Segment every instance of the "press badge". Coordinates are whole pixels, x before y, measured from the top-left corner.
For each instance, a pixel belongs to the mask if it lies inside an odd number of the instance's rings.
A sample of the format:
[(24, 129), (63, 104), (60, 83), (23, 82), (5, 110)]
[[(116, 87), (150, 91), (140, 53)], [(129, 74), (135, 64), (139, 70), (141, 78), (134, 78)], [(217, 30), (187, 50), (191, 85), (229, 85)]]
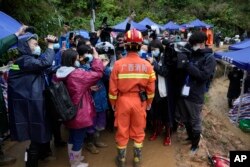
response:
[(189, 96), (190, 88), (189, 86), (185, 85), (184, 86), (182, 90), (182, 96)]

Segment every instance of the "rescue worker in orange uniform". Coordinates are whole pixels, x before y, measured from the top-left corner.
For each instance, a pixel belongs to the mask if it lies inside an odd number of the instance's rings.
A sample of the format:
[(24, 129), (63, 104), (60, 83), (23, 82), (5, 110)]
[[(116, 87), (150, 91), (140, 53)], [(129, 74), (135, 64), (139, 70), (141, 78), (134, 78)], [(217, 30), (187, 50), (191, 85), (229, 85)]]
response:
[(128, 142), (130, 138), (134, 141), (134, 167), (140, 166), (141, 158), (141, 153), (142, 145), (144, 140), (145, 134), (144, 130), (146, 125), (146, 110), (150, 109), (152, 101), (154, 97), (155, 83), (155, 73), (153, 70), (153, 68), (149, 62), (139, 57), (138, 52), (140, 49), (143, 40), (141, 32), (137, 31), (136, 28), (128, 31), (125, 35), (126, 49), (128, 53), (127, 56), (115, 62), (111, 75), (110, 79), (109, 98), (114, 111), (115, 111), (115, 122), (114, 126), (118, 129), (116, 133), (115, 138), (117, 145), (118, 155), (116, 158), (116, 163), (118, 167), (124, 167), (126, 158), (126, 147)]

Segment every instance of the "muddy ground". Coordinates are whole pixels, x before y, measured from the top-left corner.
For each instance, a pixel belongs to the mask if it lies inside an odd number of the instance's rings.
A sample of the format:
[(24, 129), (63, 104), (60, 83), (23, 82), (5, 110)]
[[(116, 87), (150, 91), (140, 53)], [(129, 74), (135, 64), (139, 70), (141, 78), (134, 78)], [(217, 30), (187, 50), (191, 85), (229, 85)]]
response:
[[(200, 144), (199, 152), (194, 156), (189, 155), (189, 151), (190, 145), (182, 141), (187, 137), (184, 129), (178, 129), (178, 132), (172, 136), (172, 145), (166, 147), (162, 145), (163, 135), (157, 140), (153, 142), (149, 142), (147, 139), (149, 135), (147, 132), (147, 134), (143, 150), (143, 167), (206, 167), (210, 166), (208, 162), (207, 151), (212, 155), (217, 154), (227, 157), (229, 155), (229, 151), (234, 150), (250, 150), (250, 135), (243, 132), (229, 121), (227, 114), (228, 110), (227, 105), (227, 100), (226, 96), (228, 85), (228, 79), (223, 76), (218, 78), (214, 79), (210, 90), (206, 97), (206, 105), (205, 105), (202, 113), (203, 117), (203, 137)], [(85, 150), (83, 152), (84, 157), (89, 163), (91, 167), (115, 167), (114, 160), (116, 153), (114, 138), (114, 133), (108, 132), (103, 132), (102, 139), (110, 146), (107, 148), (100, 149), (100, 154), (96, 155), (92, 155)], [(19, 143), (7, 141), (5, 145), (6, 153), (16, 156), (18, 160), (15, 164), (7, 167), (25, 167), (23, 160), (24, 158), (24, 151), (29, 143), (27, 142)], [(67, 148), (54, 149), (52, 144), (55, 158), (57, 159), (50, 161), (40, 162), (40, 167), (68, 167)], [(132, 167), (132, 143), (130, 143), (128, 149), (128, 154), (127, 167)], [(68, 135), (65, 132), (65, 141)], [(218, 71), (224, 71), (220, 67)]]

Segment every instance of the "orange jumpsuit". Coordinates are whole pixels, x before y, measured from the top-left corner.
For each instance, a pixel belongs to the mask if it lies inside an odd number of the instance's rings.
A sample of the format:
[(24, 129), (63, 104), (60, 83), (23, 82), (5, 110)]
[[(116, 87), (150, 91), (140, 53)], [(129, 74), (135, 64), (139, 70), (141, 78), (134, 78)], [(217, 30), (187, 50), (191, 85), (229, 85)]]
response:
[[(127, 144), (130, 138), (134, 140), (134, 142), (139, 144), (143, 142), (145, 135), (144, 131), (146, 124), (146, 106), (151, 104), (154, 96), (155, 84), (155, 73), (150, 63), (140, 58), (136, 52), (130, 52), (126, 57), (115, 62), (110, 78), (109, 98), (112, 106), (115, 106), (115, 122), (114, 126), (117, 127), (117, 131), (115, 137), (118, 147), (125, 147)], [(147, 94), (148, 100), (143, 102), (141, 102), (139, 95), (139, 90), (145, 90)]]

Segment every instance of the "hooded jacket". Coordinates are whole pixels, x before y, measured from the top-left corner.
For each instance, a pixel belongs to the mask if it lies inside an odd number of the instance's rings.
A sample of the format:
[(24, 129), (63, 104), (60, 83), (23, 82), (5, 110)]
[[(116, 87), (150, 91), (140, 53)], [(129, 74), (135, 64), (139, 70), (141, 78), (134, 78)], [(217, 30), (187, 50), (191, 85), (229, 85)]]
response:
[(206, 85), (209, 79), (210, 79), (214, 72), (216, 64), (215, 57), (213, 56), (213, 52), (211, 48), (207, 48), (203, 49), (197, 49), (199, 50), (193, 52), (190, 61), (186, 68), (187, 74), (188, 72), (189, 79), (186, 80), (187, 84), (190, 88), (189, 96), (186, 97), (186, 99), (193, 102), (198, 104), (202, 104), (204, 101), (204, 95), (206, 91)]
[(44, 56), (36, 58), (32, 54), (27, 41), (31, 36), (30, 35), (18, 40), (18, 49), (21, 55), (14, 63), (10, 69), (9, 73), (8, 84), (8, 104), (10, 125), (11, 139), (21, 141), (30, 140), (34, 142), (43, 143), (47, 142), (51, 139), (51, 134), (49, 128), (47, 119), (47, 115), (45, 111), (43, 90), (45, 89), (45, 82), (43, 74), (44, 70), (51, 66), (54, 58), (54, 52), (52, 49), (48, 49), (44, 52)]
[(91, 69), (93, 70), (90, 71), (86, 71), (82, 69), (79, 68), (77, 69), (73, 67), (67, 67), (63, 66), (58, 69), (56, 73), (56, 79), (61, 80), (65, 83), (73, 104), (77, 105), (81, 102), (79, 101), (82, 100), (82, 107), (78, 109), (76, 116), (71, 120), (70, 121), (66, 121), (65, 124), (68, 128), (74, 129), (78, 129), (88, 127), (93, 125), (93, 118), (95, 115), (94, 103), (92, 98), (91, 93), (90, 87), (95, 85), (97, 82), (102, 77), (104, 68), (102, 63), (101, 60), (95, 59), (94, 59), (92, 63)]

